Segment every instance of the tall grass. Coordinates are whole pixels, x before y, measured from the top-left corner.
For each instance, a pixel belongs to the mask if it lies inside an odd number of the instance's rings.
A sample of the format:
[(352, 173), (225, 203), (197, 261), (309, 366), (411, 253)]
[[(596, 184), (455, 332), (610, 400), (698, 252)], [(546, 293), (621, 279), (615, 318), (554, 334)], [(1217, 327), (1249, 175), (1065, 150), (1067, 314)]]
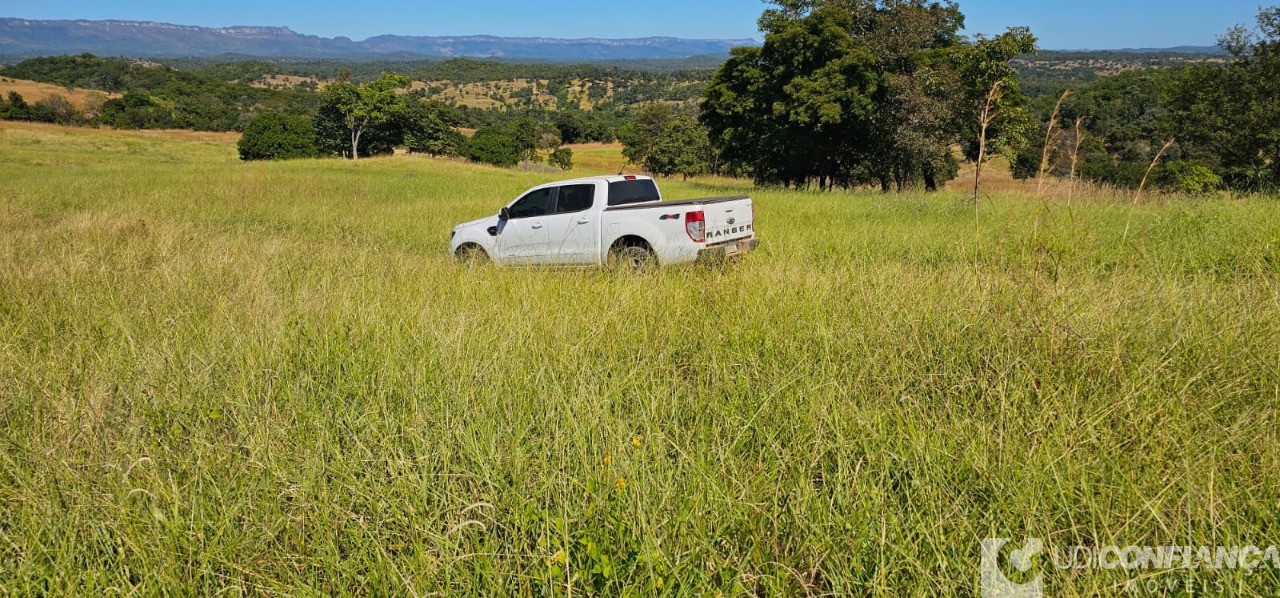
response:
[[(458, 267), (445, 252), (452, 224), (488, 214), (527, 186), (556, 177), (416, 158), (240, 164), (227, 140), (137, 135), (16, 125), (0, 138), (0, 537), (0, 587), (13, 594), (201, 593), (330, 594), (976, 594), (981, 538), (1037, 536), (1058, 544), (1280, 544), (1280, 220), (1275, 202), (1259, 199), (1081, 203), (1072, 228), (1063, 210), (1050, 209), (1032, 241), (1038, 201), (997, 193), (982, 203), (984, 227), (974, 239), (972, 206), (961, 191), (924, 196), (756, 191), (762, 251), (728, 267), (667, 269), (647, 274)], [(1118, 570), (1057, 571), (1048, 566), (1046, 584), (1054, 596), (1111, 594), (1136, 575)], [(1168, 573), (1222, 583), (1229, 594), (1275, 593), (1277, 571)], [(664, 182), (671, 198), (717, 193), (733, 182)]]

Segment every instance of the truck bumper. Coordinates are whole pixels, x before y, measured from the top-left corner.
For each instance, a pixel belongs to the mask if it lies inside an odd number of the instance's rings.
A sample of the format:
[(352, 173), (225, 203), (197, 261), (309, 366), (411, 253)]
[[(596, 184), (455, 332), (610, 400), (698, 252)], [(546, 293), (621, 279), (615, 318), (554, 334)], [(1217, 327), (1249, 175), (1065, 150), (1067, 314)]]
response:
[(699, 251), (696, 260), (698, 263), (722, 261), (749, 253), (755, 250), (759, 246), (760, 240), (753, 237), (748, 239), (742, 239), (735, 241), (724, 243), (703, 249)]

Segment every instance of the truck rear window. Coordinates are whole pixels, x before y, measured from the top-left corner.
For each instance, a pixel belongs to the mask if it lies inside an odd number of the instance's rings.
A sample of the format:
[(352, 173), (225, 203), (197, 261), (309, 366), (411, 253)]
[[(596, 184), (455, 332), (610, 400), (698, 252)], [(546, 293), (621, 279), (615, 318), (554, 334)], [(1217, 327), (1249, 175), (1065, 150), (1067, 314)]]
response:
[(623, 181), (609, 183), (608, 206), (616, 206), (646, 202), (657, 201), (661, 199), (656, 185), (652, 179), (639, 179)]

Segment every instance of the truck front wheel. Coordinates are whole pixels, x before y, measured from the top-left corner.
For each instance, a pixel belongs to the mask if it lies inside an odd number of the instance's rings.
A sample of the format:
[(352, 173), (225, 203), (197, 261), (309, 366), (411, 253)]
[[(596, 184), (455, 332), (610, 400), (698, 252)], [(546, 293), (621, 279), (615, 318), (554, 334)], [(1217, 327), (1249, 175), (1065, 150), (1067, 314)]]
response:
[(465, 243), (456, 250), (455, 257), (461, 263), (467, 265), (475, 265), (485, 263), (489, 261), (489, 257), (482, 247), (473, 243)]

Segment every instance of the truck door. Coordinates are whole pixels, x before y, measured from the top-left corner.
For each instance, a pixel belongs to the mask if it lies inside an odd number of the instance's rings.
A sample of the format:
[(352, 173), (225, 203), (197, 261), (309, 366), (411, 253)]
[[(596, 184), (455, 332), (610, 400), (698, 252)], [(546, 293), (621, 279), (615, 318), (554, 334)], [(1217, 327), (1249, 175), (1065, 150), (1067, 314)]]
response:
[(597, 184), (578, 184), (558, 187), (555, 205), (552, 215), (547, 218), (547, 227), (550, 240), (550, 261), (562, 264), (594, 264), (597, 260), (599, 235), (597, 219), (600, 213), (593, 210), (597, 188)]
[(529, 192), (508, 207), (509, 218), (499, 223), (499, 233), (497, 239), (499, 261), (504, 264), (531, 264), (544, 262), (547, 255), (549, 240), (547, 227), (553, 203), (555, 187), (548, 187)]

